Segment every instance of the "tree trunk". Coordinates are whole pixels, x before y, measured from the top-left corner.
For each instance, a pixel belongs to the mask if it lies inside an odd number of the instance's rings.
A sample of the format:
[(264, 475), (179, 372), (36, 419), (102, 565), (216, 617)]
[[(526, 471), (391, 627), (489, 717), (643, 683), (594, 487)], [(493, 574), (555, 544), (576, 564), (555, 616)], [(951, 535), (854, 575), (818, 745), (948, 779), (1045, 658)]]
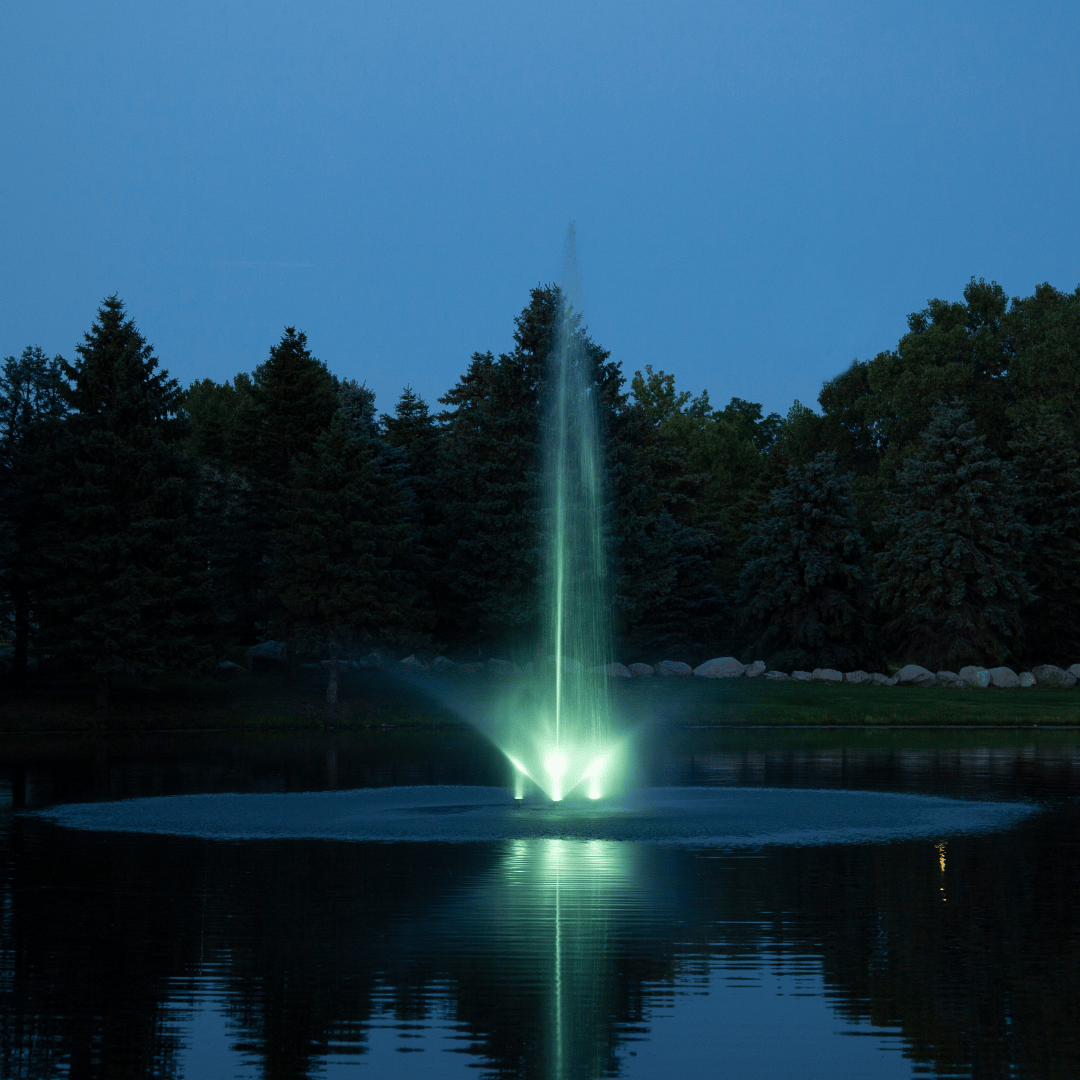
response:
[(27, 668), (28, 646), (30, 626), (30, 601), (29, 590), (25, 583), (15, 580), (11, 589), (14, 606), (15, 624), (15, 632), (13, 666), (13, 680), (16, 686), (20, 686), (25, 683)]
[(338, 703), (339, 680), (339, 673), (338, 650), (336, 646), (330, 648), (330, 658), (327, 691), (326, 699), (328, 704), (335, 705)]
[(110, 699), (111, 681), (111, 674), (108, 672), (99, 673), (95, 698), (96, 705), (103, 709), (108, 708)]

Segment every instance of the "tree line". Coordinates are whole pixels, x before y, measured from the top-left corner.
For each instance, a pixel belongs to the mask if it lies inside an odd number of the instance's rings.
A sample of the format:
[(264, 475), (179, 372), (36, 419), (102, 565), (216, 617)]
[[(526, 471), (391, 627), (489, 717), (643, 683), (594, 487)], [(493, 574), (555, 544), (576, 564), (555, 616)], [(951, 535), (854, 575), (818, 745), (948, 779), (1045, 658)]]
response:
[[(211, 671), (229, 645), (284, 639), (292, 658), (331, 659), (374, 647), (526, 656), (538, 648), (544, 561), (540, 473), (543, 385), (562, 295), (556, 286), (533, 288), (507, 353), (475, 353), (437, 412), (407, 387), (389, 413), (380, 413), (368, 387), (335, 375), (311, 353), (304, 333), (289, 326), (264, 363), (221, 384), (205, 378), (184, 389), (166, 373), (118, 298), (106, 298), (72, 363), (33, 347), (5, 360), (0, 380), (0, 609), (18, 679), (32, 653), (97, 675), (102, 698), (114, 672)], [(618, 363), (578, 325), (607, 459), (606, 509), (615, 659), (704, 658), (724, 650), (782, 667), (874, 665), (889, 657), (936, 666), (1080, 657), (1080, 295), (1041, 285), (1031, 297), (1010, 299), (997, 284), (971, 280), (960, 303), (935, 300), (914, 315), (896, 348), (854, 364), (822, 387), (816, 412), (796, 401), (784, 417), (737, 397), (721, 408), (676, 386), (674, 376), (648, 366), (627, 381)]]

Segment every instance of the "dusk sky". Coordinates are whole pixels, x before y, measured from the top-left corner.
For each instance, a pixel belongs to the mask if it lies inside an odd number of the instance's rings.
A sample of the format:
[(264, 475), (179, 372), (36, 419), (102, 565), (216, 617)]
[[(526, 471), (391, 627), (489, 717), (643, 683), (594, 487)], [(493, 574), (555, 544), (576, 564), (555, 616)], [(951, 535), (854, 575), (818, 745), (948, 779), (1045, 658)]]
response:
[(118, 293), (167, 368), (185, 384), (204, 375), (221, 380), (261, 363), (287, 323), (307, 331), (311, 348), (335, 373), (369, 383), (386, 411), (407, 382), (432, 403), (463, 373), (473, 350), (505, 350), (531, 286), (560, 277), (566, 224), (575, 219), (587, 325), (628, 374), (648, 363), (674, 373), (680, 389), (708, 389), (715, 405), (737, 395), (785, 412), (795, 398), (814, 404), (823, 379), (896, 343), (908, 314), (936, 296), (958, 300), (971, 276), (997, 280), (1011, 295), (1028, 295), (1042, 280), (1069, 291), (1079, 284), (1080, 4), (920, 2), (431, 3), (221, 2), (59, 3), (43, 0), (0, 8), (3, 138), (0, 357), (34, 344), (70, 358), (105, 294)]

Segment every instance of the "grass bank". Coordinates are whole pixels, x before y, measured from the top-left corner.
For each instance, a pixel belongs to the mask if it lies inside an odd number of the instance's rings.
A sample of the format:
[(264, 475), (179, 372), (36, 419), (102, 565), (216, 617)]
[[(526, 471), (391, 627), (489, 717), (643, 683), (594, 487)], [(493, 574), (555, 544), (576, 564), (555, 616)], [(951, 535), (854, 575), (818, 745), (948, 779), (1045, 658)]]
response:
[[(332, 708), (324, 703), (324, 683), (317, 673), (292, 680), (275, 672), (223, 680), (168, 677), (145, 681), (117, 679), (112, 704), (105, 712), (93, 705), (93, 685), (87, 680), (36, 681), (21, 695), (0, 687), (0, 732), (163, 731), (226, 729), (251, 731), (392, 728), (441, 729), (460, 726), (473, 705), (487, 708), (519, 680), (503, 684), (484, 675), (450, 678), (427, 675), (402, 680), (379, 672), (357, 672), (343, 677), (340, 704)], [(924, 728), (1080, 728), (1080, 689), (955, 690), (865, 686), (816, 682), (768, 682), (764, 680), (645, 679), (614, 684), (617, 709), (631, 723), (657, 723), (679, 728), (705, 727)]]

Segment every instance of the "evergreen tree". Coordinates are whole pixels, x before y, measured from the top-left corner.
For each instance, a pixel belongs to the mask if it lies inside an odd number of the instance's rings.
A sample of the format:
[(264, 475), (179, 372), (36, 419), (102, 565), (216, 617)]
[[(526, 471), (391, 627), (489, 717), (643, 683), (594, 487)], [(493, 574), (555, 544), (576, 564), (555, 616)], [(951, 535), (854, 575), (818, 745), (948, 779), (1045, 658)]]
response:
[(864, 543), (855, 522), (854, 506), (849, 493), (850, 476), (837, 474), (835, 453), (819, 453), (808, 465), (788, 467), (787, 485), (774, 491), (760, 518), (751, 526), (742, 553), (746, 561), (739, 589), (739, 624), (749, 637), (748, 656), (766, 658), (776, 666), (792, 668), (828, 667), (849, 670), (874, 660), (877, 653), (871, 616), (872, 589), (864, 564)]
[(257, 367), (249, 382), (237, 379), (235, 413), (231, 423), (232, 443), (228, 450), (228, 467), (215, 504), (207, 508), (223, 514), (221, 530), (211, 540), (210, 560), (232, 608), (233, 637), (246, 641), (261, 636), (280, 613), (266, 582), (272, 566), (273, 537), (284, 513), (284, 488), (291, 468), (301, 455), (310, 453), (316, 440), (327, 430), (340, 405), (338, 383), (323, 363), (310, 354), (305, 333), (287, 326), (280, 342), (271, 348), (268, 360)]
[(1021, 607), (1033, 598), (1021, 566), (1029, 532), (1018, 511), (1018, 490), (1010, 470), (988, 448), (960, 402), (936, 405), (921, 440), (922, 449), (900, 467), (881, 527), (888, 540), (876, 563), (880, 597), (887, 618), (886, 635), (902, 655), (929, 666), (954, 666), (964, 663), (1003, 662), (1022, 647)]
[(445, 503), (445, 562), (439, 585), (445, 604), (439, 631), (442, 636), (473, 641), (520, 641), (535, 637), (538, 631), (538, 576), (540, 571), (541, 525), (539, 497), (540, 471), (540, 411), (546, 360), (553, 337), (561, 294), (555, 286), (533, 288), (530, 304), (516, 320), (513, 352), (499, 356), (475, 353), (464, 377), (439, 401), (450, 407), (440, 418), (445, 428), (440, 465), (440, 485)]
[(425, 402), (411, 388), (406, 387), (395, 406), (393, 415), (383, 415), (381, 419), (384, 440), (402, 455), (404, 463), (403, 486), (406, 492), (411, 528), (410, 560), (405, 568), (409, 582), (418, 594), (414, 608), (417, 625), (430, 629), (439, 620), (439, 611), (447, 606), (438, 589), (443, 578), (444, 549), (440, 539), (446, 529), (439, 480), (440, 456), (440, 431)]
[(610, 499), (608, 514), (619, 652), (626, 657), (653, 660), (670, 656), (706, 656), (726, 634), (729, 613), (720, 589), (714, 580), (714, 565), (723, 536), (722, 524), (703, 509), (706, 476), (686, 472), (686, 452), (666, 435), (655, 414), (636, 401), (629, 404), (620, 393), (621, 378), (616, 368), (606, 379), (606, 396), (613, 404), (606, 410)]
[(46, 518), (45, 502), (47, 453), (65, 408), (62, 393), (61, 357), (49, 360), (39, 347), (27, 347), (19, 358), (6, 357), (0, 377), (0, 593), (8, 601), (14, 639), (13, 675), (17, 683), (25, 678), (33, 607), (43, 579), (42, 550), (42, 531)]
[(1030, 557), (1026, 563), (1026, 574), (1035, 598), (1023, 612), (1027, 655), (1038, 662), (1054, 661), (1070, 665), (1080, 653), (1080, 454), (1058, 416), (1045, 411), (1036, 415), (1014, 438), (1012, 465), (1020, 493), (1018, 510), (1030, 530)]
[(328, 654), (330, 662), (327, 701), (336, 704), (338, 691), (338, 660), (346, 646), (354, 639), (373, 641), (401, 632), (406, 625), (412, 599), (391, 572), (407, 541), (399, 507), (381, 496), (372, 442), (356, 429), (349, 415), (343, 410), (334, 417), (328, 430), (316, 440), (310, 455), (301, 455), (294, 464), (285, 491), (285, 525), (276, 533), (274, 570), (269, 583), (282, 608), (287, 641)]
[(179, 384), (158, 368), (153, 352), (115, 296), (105, 299), (73, 365), (63, 362), (63, 400), (69, 412), (52, 461), (50, 495), (53, 518), (47, 551), (48, 583), (41, 607), (55, 648), (84, 662), (98, 677), (98, 703), (107, 705), (111, 675), (117, 672), (149, 673), (167, 670), (203, 671), (212, 664), (214, 649), (207, 574), (193, 542), (191, 522), (194, 500), (192, 469), (183, 452), (184, 428)]

